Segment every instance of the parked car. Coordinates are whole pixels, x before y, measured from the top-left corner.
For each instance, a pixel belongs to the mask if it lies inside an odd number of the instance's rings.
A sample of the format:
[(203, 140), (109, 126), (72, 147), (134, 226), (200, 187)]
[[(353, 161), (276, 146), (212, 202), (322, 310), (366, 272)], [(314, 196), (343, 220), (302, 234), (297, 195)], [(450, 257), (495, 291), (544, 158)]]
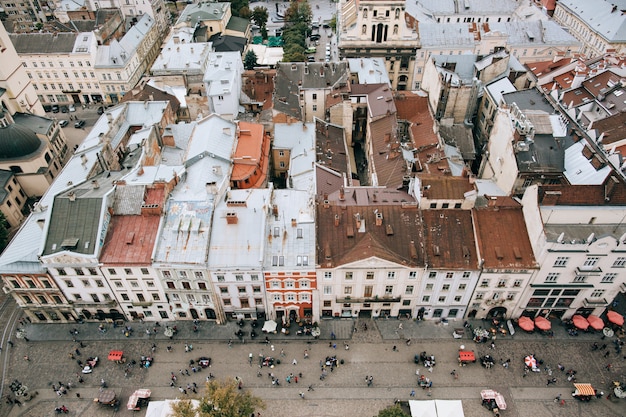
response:
[(85, 124), (85, 121), (84, 120), (80, 120), (76, 122), (75, 121), (74, 127), (77, 128), (83, 128)]
[(70, 113), (71, 112), (75, 112), (76, 110), (76, 109), (74, 105), (71, 105), (68, 108)]
[(317, 48), (315, 47), (310, 47), (305, 50), (306, 55), (307, 54), (313, 54), (315, 53)]
[(61, 106), (60, 109), (62, 113), (67, 113), (69, 112), (69, 108), (66, 106)]
[(54, 113), (58, 113), (60, 110), (58, 105), (53, 105), (51, 111)]
[(70, 123), (66, 120), (62, 120), (59, 122), (59, 126), (61, 127), (65, 127)]
[(322, 37), (318, 34), (311, 34), (313, 35), (309, 35), (311, 36), (309, 37), (311, 41), (315, 41), (320, 39)]
[(307, 59), (308, 62), (315, 62), (315, 56), (308, 56)]

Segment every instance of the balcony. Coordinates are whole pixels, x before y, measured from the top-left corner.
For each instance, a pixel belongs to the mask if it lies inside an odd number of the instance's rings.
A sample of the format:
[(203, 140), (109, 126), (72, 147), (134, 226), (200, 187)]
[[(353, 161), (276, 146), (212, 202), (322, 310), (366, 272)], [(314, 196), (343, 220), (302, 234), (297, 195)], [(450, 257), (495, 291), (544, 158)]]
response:
[(134, 307), (148, 307), (152, 306), (153, 302), (152, 301), (148, 301), (140, 302), (136, 301), (138, 302), (133, 302), (130, 304)]
[(382, 297), (365, 297), (361, 298), (347, 297), (337, 297), (336, 302), (342, 304), (346, 304), (375, 303), (383, 303), (400, 302), (402, 297), (384, 296)]
[(603, 298), (585, 298), (583, 302), (583, 307), (588, 308), (602, 307), (606, 307), (609, 303)]
[(597, 267), (598, 266), (586, 267), (580, 267), (580, 266), (576, 268), (575, 272), (576, 276), (600, 276), (602, 272), (601, 268)]

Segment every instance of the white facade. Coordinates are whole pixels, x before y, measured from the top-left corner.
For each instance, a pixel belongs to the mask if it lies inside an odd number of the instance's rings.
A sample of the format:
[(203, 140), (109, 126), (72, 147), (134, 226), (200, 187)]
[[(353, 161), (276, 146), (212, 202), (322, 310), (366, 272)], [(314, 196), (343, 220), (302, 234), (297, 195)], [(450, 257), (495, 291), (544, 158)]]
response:
[(241, 80), (243, 72), (243, 64), (240, 53), (236, 52), (214, 52), (209, 54), (208, 63), (203, 80), (208, 98), (208, 109), (210, 113), (214, 113), (226, 118), (235, 118), (239, 112), (239, 101), (241, 93)]
[(465, 317), (467, 308), (478, 279), (479, 271), (470, 269), (463, 271), (451, 271), (434, 270), (430, 269), (425, 271), (418, 294), (419, 298), (418, 303), (419, 307), (425, 309), (424, 319), (434, 318), (459, 319)]

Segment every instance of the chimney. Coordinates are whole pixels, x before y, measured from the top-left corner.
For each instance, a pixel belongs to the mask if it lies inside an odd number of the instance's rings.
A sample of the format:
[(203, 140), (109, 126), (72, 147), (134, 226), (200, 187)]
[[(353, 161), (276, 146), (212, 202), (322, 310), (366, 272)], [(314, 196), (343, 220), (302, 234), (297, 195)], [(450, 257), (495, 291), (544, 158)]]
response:
[(227, 212), (226, 215), (227, 224), (237, 224), (238, 222), (238, 218), (236, 213), (234, 212)]
[(330, 207), (330, 203), (329, 200), (325, 199), (324, 201), (323, 199), (323, 206), (326, 210), (327, 209)]
[(272, 205), (272, 212), (273, 216), (277, 219), (279, 214), (278, 207), (279, 206), (275, 205), (276, 204)]
[(383, 221), (383, 217), (382, 213), (378, 213), (378, 211), (376, 214), (376, 218), (375, 222), (376, 226), (382, 226)]
[(68, 193), (68, 195), (69, 201), (73, 202), (74, 200), (75, 202), (76, 198), (74, 191), (72, 191)]
[(338, 214), (335, 214), (334, 219), (334, 226), (337, 227), (338, 227), (340, 223), (340, 219)]
[(356, 228), (357, 230), (360, 229), (361, 225), (361, 220), (360, 215), (358, 212), (355, 216), (356, 222)]
[(297, 225), (297, 219), (293, 218), (292, 217), (291, 222), (292, 227), (296, 227)]
[(339, 196), (339, 200), (341, 201), (345, 201), (345, 192), (343, 187), (340, 188)]
[(93, 189), (99, 189), (99, 184), (97, 180), (92, 180), (91, 182)]

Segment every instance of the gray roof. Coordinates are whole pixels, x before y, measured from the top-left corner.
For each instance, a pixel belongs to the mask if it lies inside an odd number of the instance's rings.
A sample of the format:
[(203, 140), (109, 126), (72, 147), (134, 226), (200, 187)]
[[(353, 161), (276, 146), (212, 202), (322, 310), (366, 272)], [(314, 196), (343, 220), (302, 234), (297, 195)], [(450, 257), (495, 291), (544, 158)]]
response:
[[(412, 2), (435, 15), (451, 15), (458, 14), (467, 15), (478, 14), (483, 15), (506, 14), (512, 14), (520, 4), (517, 0), (464, 0), (460, 1), (456, 0), (417, 0), (413, 2), (407, 0), (407, 10), (411, 10), (409, 6)], [(457, 8), (456, 3), (460, 3), (459, 13), (454, 13)], [(463, 8), (464, 4), (470, 5), (468, 8)]]
[[(475, 74), (475, 65), (478, 55), (433, 55), (431, 56), (440, 74), (446, 73), (452, 76), (451, 81), (453, 85), (461, 83), (462, 84), (471, 84)], [(444, 66), (454, 66), (453, 70), (444, 68)]]
[(390, 84), (389, 78), (383, 58), (371, 58), (364, 57), (360, 58), (349, 58), (348, 61), (351, 73), (356, 73), (358, 78), (358, 82), (362, 84), (376, 84), (383, 83)]
[(25, 127), (38, 134), (43, 135), (47, 135), (49, 130), (54, 121), (46, 117), (40, 116), (35, 115), (27, 113), (16, 113), (12, 116), (15, 123)]
[(489, 27), (491, 31), (499, 31), (508, 35), (507, 44), (510, 46), (522, 46), (526, 45), (530, 46), (551, 45), (580, 45), (579, 41), (560, 26), (552, 20), (538, 20), (534, 21), (516, 21), (497, 23), (489, 23)]
[(453, 47), (462, 46), (473, 47), (477, 42), (474, 37), (474, 34), (469, 32), (469, 27), (467, 23), (448, 23), (444, 24), (438, 23), (420, 23), (418, 28), (420, 41), (422, 48), (435, 48), (446, 49), (446, 47)]
[[(559, 0), (558, 4), (567, 9), (588, 25), (590, 29), (611, 42), (622, 42), (626, 41), (626, 16), (621, 11), (626, 9), (626, 0)], [(617, 10), (612, 13), (613, 5), (617, 6)]]
[(555, 113), (553, 108), (540, 92), (533, 88), (525, 90), (512, 92), (503, 94), (502, 99), (508, 104), (516, 103), (520, 110), (540, 110), (550, 114)]
[(222, 19), (227, 11), (230, 7), (230, 3), (206, 2), (202, 2), (200, 3), (187, 5), (180, 15), (178, 20), (176, 23), (177, 26), (183, 23), (187, 23), (191, 27), (195, 27), (198, 22), (207, 21), (218, 21)]
[(74, 44), (78, 34), (74, 33), (59, 33), (55, 34), (49, 33), (26, 33), (22, 34), (10, 34), (9, 36), (18, 54), (61, 54), (65, 53), (70, 54), (73, 50)]
[(94, 67), (99, 68), (124, 68), (127, 62), (132, 59), (137, 49), (149, 31), (154, 26), (155, 22), (148, 14), (144, 14), (136, 24), (130, 28), (120, 41), (113, 39), (109, 45), (103, 45), (98, 48)]
[(518, 169), (521, 173), (533, 172), (538, 173), (545, 172), (560, 173), (565, 170), (564, 160), (565, 156), (565, 150), (560, 141), (556, 139), (550, 134), (536, 134), (533, 138), (533, 142), (530, 143), (527, 151), (517, 151), (516, 154)]
[(299, 101), (299, 95), (300, 89), (329, 89), (347, 84), (349, 76), (349, 68), (347, 62), (334, 62), (330, 63), (278, 63), (275, 80), (274, 103), (274, 108), (279, 111), (299, 119), (302, 117)]

